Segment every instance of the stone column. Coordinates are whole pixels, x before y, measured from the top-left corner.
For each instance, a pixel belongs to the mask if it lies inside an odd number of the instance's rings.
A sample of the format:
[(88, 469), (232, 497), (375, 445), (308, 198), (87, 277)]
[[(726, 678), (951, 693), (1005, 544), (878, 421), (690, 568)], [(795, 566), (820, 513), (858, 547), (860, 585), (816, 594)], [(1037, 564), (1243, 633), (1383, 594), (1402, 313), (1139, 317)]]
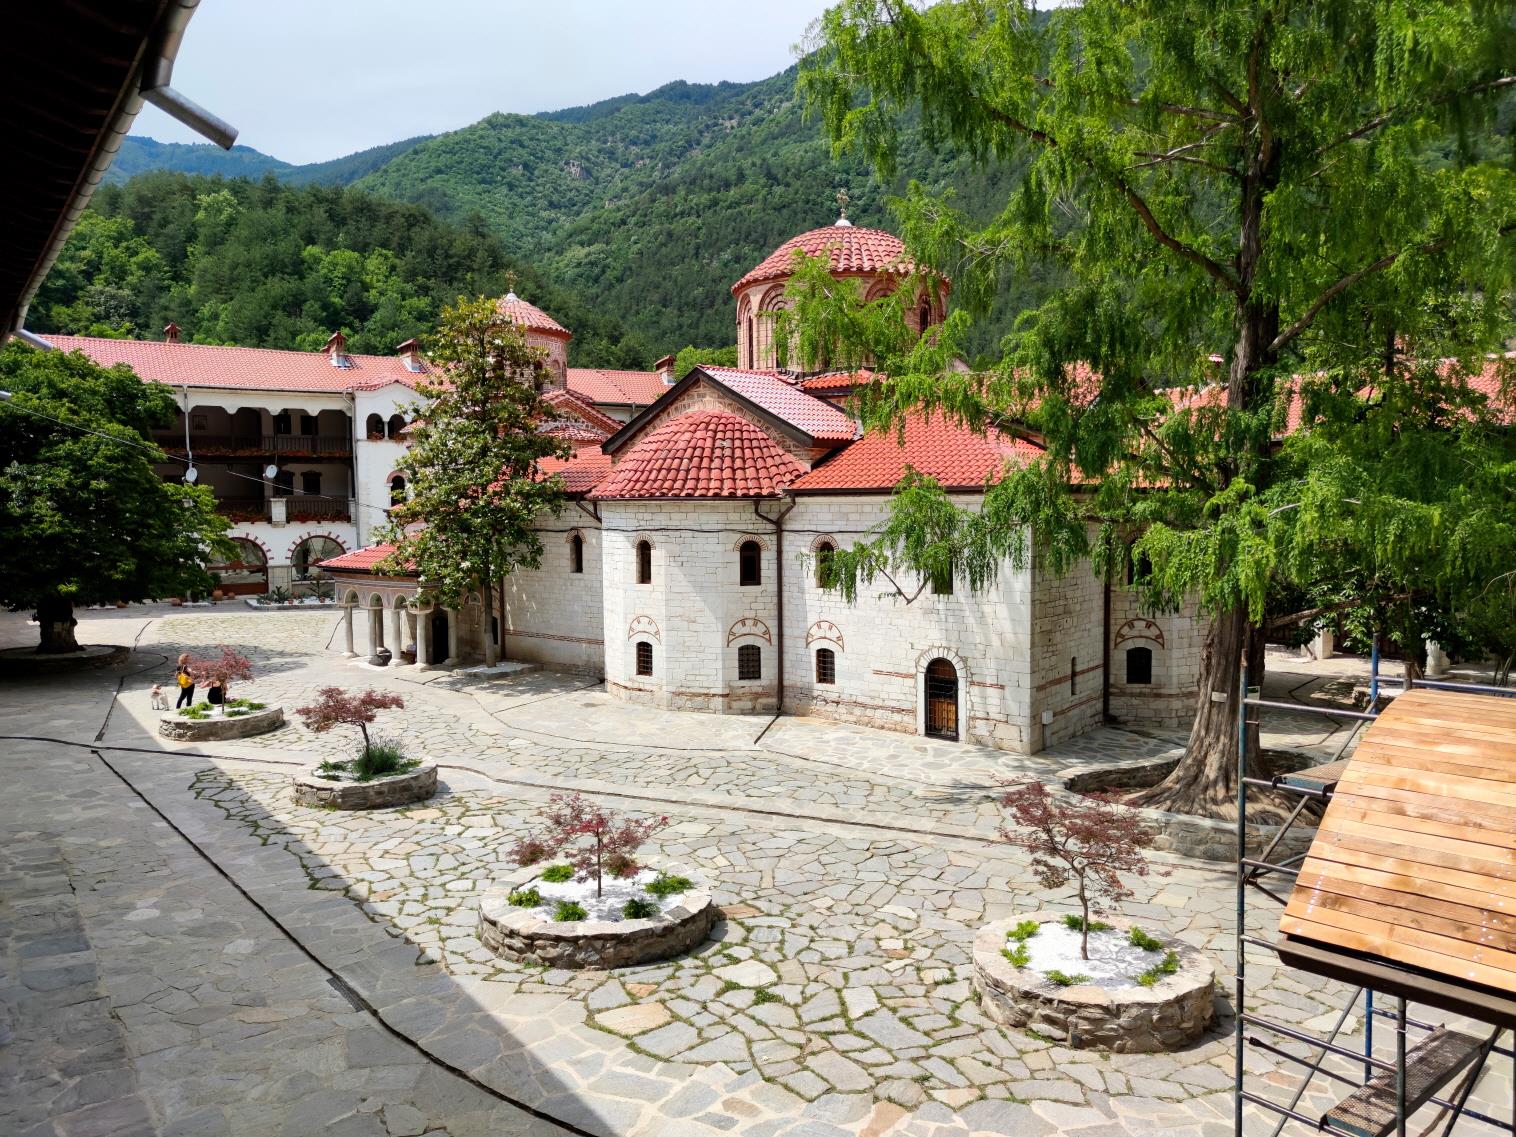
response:
[(415, 666), (419, 670), (425, 669), (430, 655), (430, 610), (418, 610), (416, 614), (416, 645), (417, 653)]
[(448, 619), (448, 654), (445, 664), (453, 667), (459, 663), (459, 647), (458, 643), (459, 617), (459, 610), (455, 608), (448, 608), (446, 612)]
[(396, 607), (389, 608), (392, 641), (389, 645), (393, 657), (392, 662), (399, 664), (399, 654), (403, 646), (402, 630), (402, 610)]
[(345, 658), (356, 658), (354, 647), (353, 606), (344, 604), (344, 620), (345, 650), (343, 654)]

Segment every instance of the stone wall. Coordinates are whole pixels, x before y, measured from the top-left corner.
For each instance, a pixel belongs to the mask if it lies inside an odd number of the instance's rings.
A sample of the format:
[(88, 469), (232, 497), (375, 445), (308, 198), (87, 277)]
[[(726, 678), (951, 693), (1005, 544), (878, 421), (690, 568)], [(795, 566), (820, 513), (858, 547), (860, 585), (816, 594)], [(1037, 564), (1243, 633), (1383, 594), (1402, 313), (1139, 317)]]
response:
[[(605, 671), (603, 561), (600, 524), (570, 503), (557, 518), (547, 518), (536, 529), (544, 547), (539, 569), (518, 569), (505, 579), (506, 613), (504, 640), (506, 658), (602, 676)], [(576, 532), (583, 540), (583, 573), (572, 573), (570, 539)]]
[(1030, 718), (1037, 735), (1031, 749), (1041, 749), (1100, 725), (1103, 712), (1104, 653), (1103, 646), (1104, 582), (1092, 572), (1088, 561), (1080, 561), (1062, 576), (1035, 568), (1031, 639), (1033, 687)]
[[(1154, 613), (1142, 607), (1138, 595), (1123, 585), (1112, 588), (1110, 665), (1111, 671), (1110, 707), (1113, 717), (1123, 724), (1170, 729), (1188, 726), (1193, 717), (1198, 691), (1199, 662), (1209, 623), (1193, 599), (1173, 613)], [(1147, 684), (1129, 682), (1130, 652), (1137, 650), (1151, 651), (1151, 682)]]
[(314, 767), (293, 777), (296, 804), (309, 807), (357, 811), (401, 806), (424, 800), (436, 794), (438, 770), (434, 762), (423, 761), (421, 765), (408, 772), (365, 782), (335, 781), (321, 777)]
[(276, 705), (242, 715), (211, 717), (200, 719), (189, 718), (172, 711), (159, 716), (159, 733), (162, 737), (180, 741), (221, 741), (248, 737), (274, 731), (285, 723), (283, 707)]

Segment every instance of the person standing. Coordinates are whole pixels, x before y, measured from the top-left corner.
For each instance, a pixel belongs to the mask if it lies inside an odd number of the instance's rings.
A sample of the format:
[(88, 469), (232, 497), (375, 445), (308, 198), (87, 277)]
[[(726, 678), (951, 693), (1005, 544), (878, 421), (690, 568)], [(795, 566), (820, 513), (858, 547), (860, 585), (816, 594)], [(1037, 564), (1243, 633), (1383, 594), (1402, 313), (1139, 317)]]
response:
[(195, 690), (195, 680), (188, 666), (190, 658), (189, 653), (183, 653), (179, 656), (176, 671), (176, 682), (179, 688), (179, 695), (176, 705), (176, 709), (193, 705)]

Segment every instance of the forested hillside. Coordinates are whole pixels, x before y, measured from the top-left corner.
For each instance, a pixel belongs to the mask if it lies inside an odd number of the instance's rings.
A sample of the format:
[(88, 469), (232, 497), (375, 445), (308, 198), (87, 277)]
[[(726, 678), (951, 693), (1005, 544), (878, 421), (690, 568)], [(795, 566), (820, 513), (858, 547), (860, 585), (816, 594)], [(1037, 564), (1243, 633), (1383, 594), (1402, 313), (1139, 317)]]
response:
[(120, 183), (140, 173), (162, 170), (185, 173), (255, 178), (271, 173), (280, 180), (297, 185), (319, 184), (346, 185), (375, 170), (426, 139), (419, 137), (386, 144), (327, 161), (302, 165), (293, 165), (246, 146), (234, 146), (229, 152), (209, 143), (163, 143), (151, 138), (128, 136), (105, 176), (107, 182)]
[(575, 332), (575, 361), (589, 365), (642, 368), (654, 357), (648, 345), (613, 318), (544, 280), (536, 269), (513, 258), (479, 218), (443, 222), (419, 206), (383, 200), (358, 189), (320, 186), (293, 187), (269, 178), (256, 182), (160, 172), (139, 175), (123, 185), (101, 187), (32, 305), (28, 326), (37, 331), (157, 338), (170, 320), (192, 341), (315, 350), (338, 328), (345, 331), (355, 352), (388, 354), (402, 341), (434, 330), (440, 306), (462, 295), (501, 295), (511, 286), (554, 314)]

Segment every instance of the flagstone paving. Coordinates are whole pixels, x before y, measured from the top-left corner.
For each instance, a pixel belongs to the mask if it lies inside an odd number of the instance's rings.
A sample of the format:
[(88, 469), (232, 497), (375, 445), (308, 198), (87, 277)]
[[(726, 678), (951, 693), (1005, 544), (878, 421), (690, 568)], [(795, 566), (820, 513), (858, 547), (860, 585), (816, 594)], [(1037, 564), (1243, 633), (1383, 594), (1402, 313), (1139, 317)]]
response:
[[(1168, 754), (1179, 739), (1104, 730), (1031, 758), (801, 719), (764, 720), (671, 714), (616, 704), (583, 678), (539, 673), (508, 681), (369, 668), (333, 654), (333, 614), (192, 612), (157, 619), (84, 619), (93, 640), (139, 641), (128, 666), (28, 691), (24, 733), (89, 743), (96, 735), (121, 780), (84, 749), (15, 743), (30, 801), (0, 797), (0, 889), (25, 899), (16, 916), (0, 908), (0, 1011), (18, 1045), (0, 1046), (1, 1123), (27, 1133), (545, 1133), (574, 1131), (522, 1112), (518, 1105), (595, 1134), (737, 1133), (747, 1137), (964, 1137), (971, 1134), (1223, 1134), (1231, 1131), (1230, 1006), (1213, 1034), (1178, 1055), (1106, 1055), (989, 1024), (972, 998), (969, 947), (982, 922), (1071, 900), (1037, 887), (1023, 854), (995, 841), (997, 780)], [(495, 959), (477, 940), (476, 897), (507, 869), (506, 851), (558, 788), (581, 788), (625, 809), (671, 817), (647, 851), (708, 881), (725, 914), (708, 943), (681, 960), (609, 973), (552, 970)], [(418, 807), (349, 815), (295, 806), (287, 771), (352, 744), (291, 725), (257, 739), (195, 747), (158, 740), (145, 690), (178, 652), (226, 642), (253, 656), (257, 678), (237, 693), (295, 708), (324, 684), (374, 685), (406, 694), (408, 705), (379, 724), (443, 764), (443, 792)], [(1232, 873), (1170, 858), (1140, 881), (1125, 914), (1210, 952), (1229, 973)], [(1346, 993), (1337, 985), (1257, 961), (1251, 967), (1250, 1009), (1317, 1030)], [(1304, 716), (1284, 716), (1269, 744), (1340, 750), (1349, 732)], [(1507, 1110), (1512, 1088), (1505, 1068), (1488, 1072), (1475, 1097)], [(1287, 1086), (1289, 1068), (1248, 1052), (1260, 1085)], [(74, 1026), (46, 1047), (47, 1017), (61, 1004)], [(359, 1002), (344, 1001), (326, 975), (339, 975)], [(1308, 1114), (1331, 1100), (1315, 1091), (1301, 1105)]]

